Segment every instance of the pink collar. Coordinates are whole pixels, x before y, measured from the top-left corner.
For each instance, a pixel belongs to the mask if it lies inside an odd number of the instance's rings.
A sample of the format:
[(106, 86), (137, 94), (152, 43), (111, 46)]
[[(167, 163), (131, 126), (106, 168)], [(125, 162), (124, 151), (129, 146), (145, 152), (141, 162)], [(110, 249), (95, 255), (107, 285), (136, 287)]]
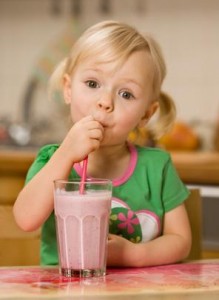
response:
[[(128, 145), (130, 153), (130, 161), (127, 169), (124, 174), (120, 177), (113, 180), (113, 186), (117, 186), (121, 185), (127, 181), (131, 176), (133, 173), (136, 166), (137, 160), (137, 151), (134, 145), (129, 143), (128, 144)], [(74, 164), (74, 169), (79, 176), (81, 177), (82, 175), (82, 168), (79, 162)]]

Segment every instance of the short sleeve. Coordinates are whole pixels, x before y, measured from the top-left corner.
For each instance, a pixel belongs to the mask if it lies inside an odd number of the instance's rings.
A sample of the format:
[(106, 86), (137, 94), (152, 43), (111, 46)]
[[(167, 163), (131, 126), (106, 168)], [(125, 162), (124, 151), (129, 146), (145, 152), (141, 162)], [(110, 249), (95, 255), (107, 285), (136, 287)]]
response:
[(53, 144), (55, 145), (47, 145), (41, 148), (38, 153), (36, 158), (28, 171), (25, 182), (26, 185), (42, 168), (43, 168), (50, 159), (56, 150), (58, 149), (59, 145)]
[(164, 208), (165, 212), (167, 212), (173, 209), (185, 201), (188, 197), (190, 192), (181, 180), (174, 166), (170, 157), (169, 158), (165, 166), (163, 176), (163, 192), (162, 190)]

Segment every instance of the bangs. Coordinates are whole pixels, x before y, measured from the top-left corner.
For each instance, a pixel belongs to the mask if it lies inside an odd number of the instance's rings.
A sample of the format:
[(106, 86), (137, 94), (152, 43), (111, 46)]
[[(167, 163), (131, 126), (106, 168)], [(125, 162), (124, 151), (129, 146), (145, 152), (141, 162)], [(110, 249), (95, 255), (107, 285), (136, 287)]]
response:
[(149, 36), (143, 36), (131, 26), (115, 22), (108, 22), (106, 21), (89, 28), (76, 42), (73, 47), (67, 62), (65, 72), (71, 76), (74, 72), (76, 67), (86, 60), (93, 59), (97, 64), (110, 63), (115, 63), (115, 69), (118, 69), (132, 53), (139, 51), (145, 51), (151, 56), (154, 68), (154, 72), (153, 89), (156, 97), (159, 95), (162, 82), (166, 72), (166, 68), (159, 45)]
[(106, 28), (104, 27), (98, 31), (93, 30), (89, 30), (80, 38), (78, 40), (73, 47), (71, 54), (71, 66), (69, 72), (70, 74), (76, 66), (81, 62), (91, 58), (95, 57), (97, 63), (107, 63), (114, 62), (118, 63), (118, 66), (122, 65), (125, 60), (134, 52), (140, 50), (145, 50), (149, 51), (149, 47), (144, 38), (131, 27), (127, 31), (127, 28), (120, 27), (116, 26), (110, 26)]

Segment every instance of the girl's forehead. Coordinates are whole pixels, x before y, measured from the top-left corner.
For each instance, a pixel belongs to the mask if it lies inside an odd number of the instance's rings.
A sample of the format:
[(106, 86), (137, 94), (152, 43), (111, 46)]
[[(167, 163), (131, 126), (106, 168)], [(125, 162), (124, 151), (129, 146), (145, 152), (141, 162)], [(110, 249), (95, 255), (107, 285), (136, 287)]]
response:
[(149, 68), (152, 66), (152, 61), (151, 56), (148, 52), (144, 51), (136, 51), (132, 53), (113, 54), (109, 55), (108, 53), (105, 54), (103, 53), (99, 55), (98, 54), (94, 55), (88, 55), (80, 60), (79, 58), (78, 62), (77, 67), (80, 67), (84, 69), (97, 69), (105, 67), (112, 69), (112, 71), (115, 71), (120, 68), (124, 67), (124, 65), (128, 65), (130, 66), (136, 63), (136, 60), (141, 60), (141, 63)]
[(107, 67), (108, 68), (115, 69), (116, 67), (119, 63), (117, 60), (107, 60), (101, 59), (97, 57), (92, 57), (94, 58), (89, 58), (79, 63), (79, 67), (81, 67), (81, 69), (88, 70), (97, 70), (102, 69)]

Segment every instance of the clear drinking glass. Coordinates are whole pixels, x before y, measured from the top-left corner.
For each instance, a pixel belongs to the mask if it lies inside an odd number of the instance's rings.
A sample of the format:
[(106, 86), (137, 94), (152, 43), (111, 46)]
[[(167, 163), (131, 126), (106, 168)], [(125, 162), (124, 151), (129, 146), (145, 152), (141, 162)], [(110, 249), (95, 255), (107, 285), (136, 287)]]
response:
[[(56, 221), (57, 238), (59, 257), (60, 273), (67, 277), (85, 277), (102, 276), (106, 274), (106, 250), (109, 225), (109, 217), (111, 209), (112, 187), (112, 181), (105, 179), (90, 179), (83, 182), (79, 180), (68, 181), (60, 180), (54, 181), (54, 209)], [(81, 193), (81, 184), (84, 184), (83, 193)]]

